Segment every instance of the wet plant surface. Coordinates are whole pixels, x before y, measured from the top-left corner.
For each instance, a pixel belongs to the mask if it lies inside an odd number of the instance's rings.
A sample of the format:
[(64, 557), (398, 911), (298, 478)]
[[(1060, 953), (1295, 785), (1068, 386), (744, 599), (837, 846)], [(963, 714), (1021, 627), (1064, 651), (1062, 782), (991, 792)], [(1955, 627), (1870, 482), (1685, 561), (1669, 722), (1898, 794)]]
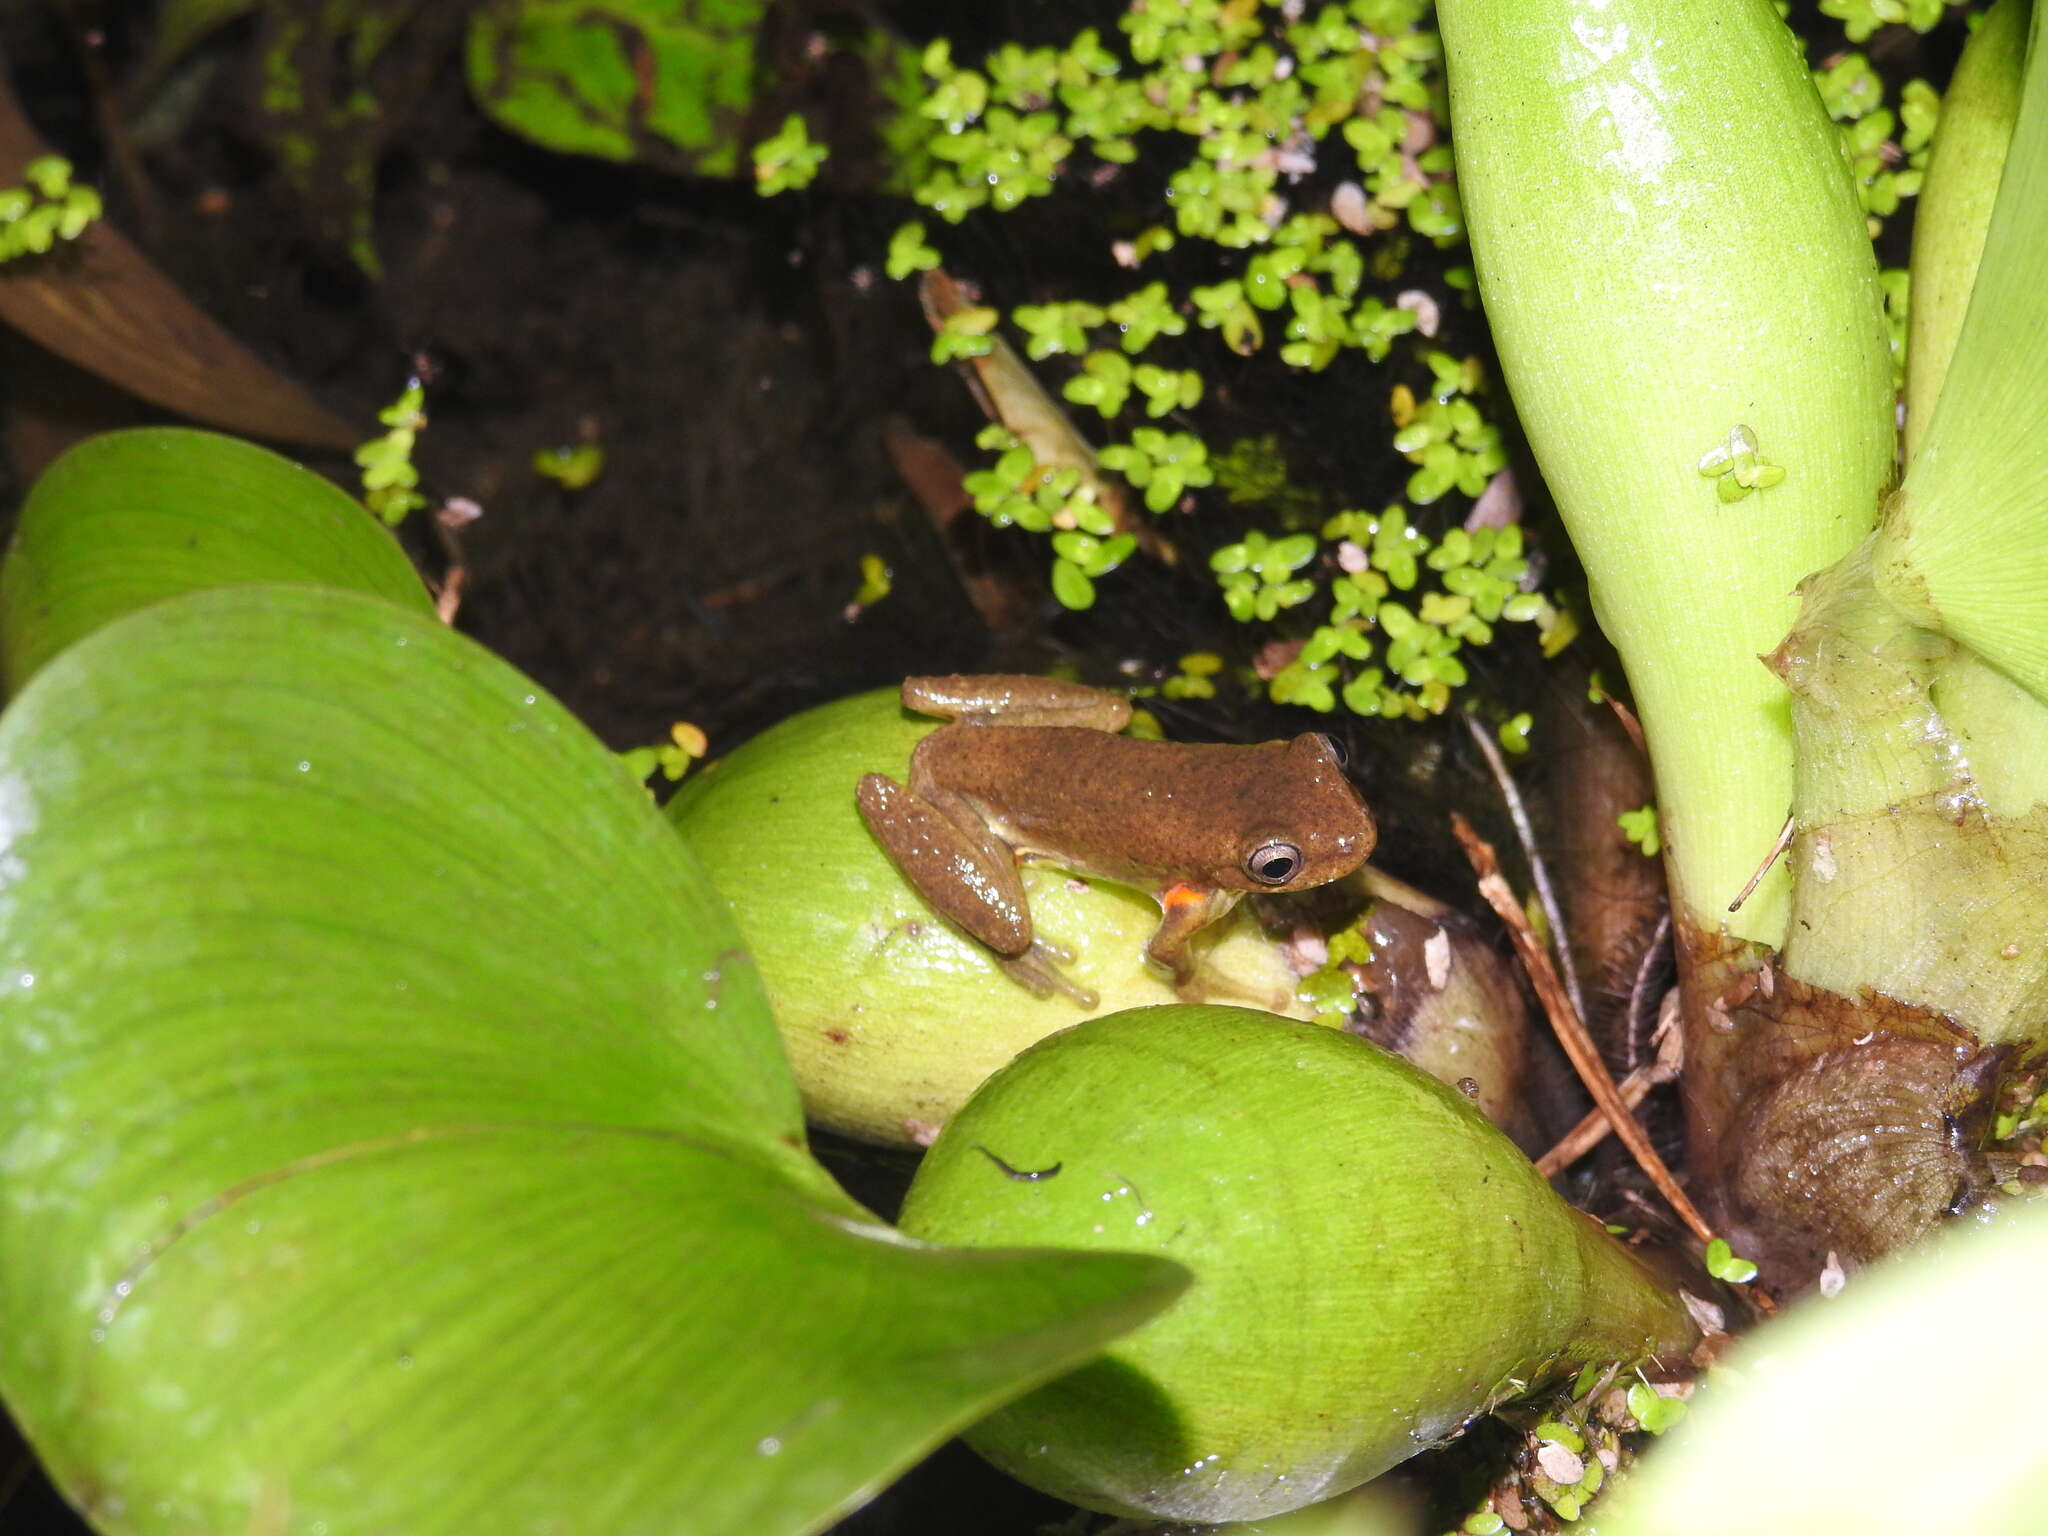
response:
[[(164, 90), (129, 178), (100, 130), (107, 87), (88, 59), (117, 79), (144, 37), (136, 16), (78, 1), (0, 15), (0, 54), (36, 127), (106, 193), (109, 214), (191, 298), (256, 353), (372, 437), (376, 412), (418, 376), (430, 416), (416, 457), (429, 498), (468, 497), (484, 509), (450, 548), (420, 519), (404, 536), (425, 569), (466, 571), (459, 627), (549, 688), (613, 748), (660, 740), (679, 719), (704, 729), (716, 754), (798, 708), (919, 673), (1064, 662), (1108, 682), (1126, 660), (1169, 670), (1176, 656), (1238, 644), (1202, 562), (1242, 525), (1198, 518), (1177, 533), (1193, 557), (1175, 568), (1132, 567), (1112, 598), (1079, 617), (1040, 595), (1000, 655), (955, 574), (905, 459), (923, 448), (965, 454), (983, 418), (955, 375), (929, 365), (930, 332), (910, 286), (884, 280), (880, 264), (904, 205), (829, 188), (764, 202), (745, 184), (697, 180), (552, 155), (521, 143), (482, 117), (449, 62), (403, 103), (373, 205), (382, 279), (370, 281), (322, 229), (264, 151), (247, 112), (252, 53), (232, 32)], [(1468, 879), (1441, 837), (1447, 808), (1461, 805), (1507, 842), (1483, 764), (1459, 731), (1402, 725), (1368, 732), (1340, 722), (1382, 822), (1383, 857), (1401, 876), (1451, 892)], [(1370, 506), (1398, 496), (1407, 469), (1374, 433), (1329, 428), (1323, 379), (1246, 369), (1211, 380), (1249, 439), (1272, 435), (1298, 450), (1288, 467)], [(88, 432), (160, 417), (12, 336), (4, 349), (6, 503), (70, 442)], [(956, 1444), (838, 1528), (865, 1536), (957, 1529), (964, 1508), (980, 1531), (1029, 1532), (1060, 1520), (1067, 1507), (1002, 1478)], [(1019, 297), (1059, 290), (1076, 207), (1022, 217), (1007, 244), (982, 239), (976, 276)], [(0, 1458), (0, 1530), (82, 1530), (23, 1449)], [(1293, 715), (1244, 701), (1156, 706), (1173, 735), (1256, 738), (1299, 728)], [(818, 1150), (860, 1199), (887, 1216), (906, 1173), (900, 1159), (828, 1138)], [(1045, 561), (1037, 545), (964, 518), (971, 558), (1043, 594)], [(1479, 664), (1494, 685), (1568, 709), (1585, 688), (1514, 654)], [(1630, 1065), (1646, 1051), (1639, 975), (1595, 980)], [(1635, 1180), (1609, 1149), (1579, 1179), (1620, 1221), (1645, 1219)], [(602, 471), (575, 490), (537, 470), (535, 455), (577, 446), (601, 449)], [(1060, 30), (1032, 7), (1005, 5), (976, 20), (989, 37)], [(889, 596), (849, 616), (867, 556), (891, 573)], [(1468, 1448), (1436, 1459), (1446, 1485), (1483, 1452)], [(1619, 921), (1640, 928), (1656, 897), (1633, 891)], [(351, 484), (346, 456), (313, 454), (305, 462)], [(898, 18), (912, 35), (927, 35), (945, 6)], [(1563, 796), (1542, 815), (1571, 837), (1574, 813)], [(104, 45), (81, 51), (77, 34), (97, 29)], [(1653, 1124), (1676, 1157), (1668, 1115)], [(1459, 346), (1485, 345), (1471, 319)]]

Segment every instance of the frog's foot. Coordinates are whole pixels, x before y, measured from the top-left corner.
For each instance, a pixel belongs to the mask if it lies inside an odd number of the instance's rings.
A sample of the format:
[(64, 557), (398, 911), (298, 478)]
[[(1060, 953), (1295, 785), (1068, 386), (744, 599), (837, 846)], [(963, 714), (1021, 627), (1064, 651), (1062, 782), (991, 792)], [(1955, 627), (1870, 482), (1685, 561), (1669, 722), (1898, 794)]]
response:
[(1060, 964), (1072, 960), (1072, 953), (1035, 937), (1029, 948), (1019, 955), (995, 957), (1007, 975), (1039, 997), (1048, 997), (1057, 993), (1065, 996), (1082, 1009), (1092, 1011), (1097, 1007), (1099, 999), (1096, 993), (1075, 983), (1060, 969)]

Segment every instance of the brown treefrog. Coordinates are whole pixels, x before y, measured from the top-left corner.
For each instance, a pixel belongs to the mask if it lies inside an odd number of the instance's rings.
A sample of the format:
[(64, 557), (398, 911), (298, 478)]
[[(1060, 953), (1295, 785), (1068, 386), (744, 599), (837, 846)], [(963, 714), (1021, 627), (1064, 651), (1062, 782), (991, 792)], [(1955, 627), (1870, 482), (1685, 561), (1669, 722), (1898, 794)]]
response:
[(1323, 885), (1356, 870), (1375, 844), (1375, 824), (1325, 736), (1312, 733), (1258, 745), (1199, 745), (1119, 736), (1132, 714), (1127, 699), (1098, 689), (1028, 675), (912, 677), (901, 686), (905, 707), (951, 721), (921, 740), (911, 755), (908, 788), (879, 773), (863, 776), (856, 795), (865, 822), (906, 877), (938, 912), (993, 952), (1006, 972), (1040, 997), (1060, 991), (1087, 1008), (1097, 999), (1063, 974), (1056, 962), (1070, 957), (1037, 938), (1015, 862), (1030, 859), (1148, 890), (1162, 905), (1161, 923), (1144, 951), (1187, 993), (1198, 969), (1187, 942), (1250, 892), (1291, 892)]

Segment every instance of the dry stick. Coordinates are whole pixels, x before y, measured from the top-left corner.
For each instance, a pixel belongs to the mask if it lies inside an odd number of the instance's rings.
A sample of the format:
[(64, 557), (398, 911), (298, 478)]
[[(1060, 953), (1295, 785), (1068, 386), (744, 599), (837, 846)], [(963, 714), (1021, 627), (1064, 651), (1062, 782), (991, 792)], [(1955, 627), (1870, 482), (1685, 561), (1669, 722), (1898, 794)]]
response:
[(1639, 753), (1647, 757), (1646, 741), (1639, 719), (1629, 707), (1601, 686), (1595, 683), (1593, 691), (1599, 700), (1607, 705)]
[(1583, 1018), (1586, 1012), (1583, 994), (1567, 940), (1562, 911), (1549, 881), (1546, 866), (1538, 852), (1534, 832), (1518, 790), (1506, 766), (1505, 759), (1484, 726), (1469, 713), (1462, 718), (1489, 764), (1530, 869), (1533, 883), (1551, 932), (1553, 948), (1566, 990), (1577, 1016)]
[[(1549, 1150), (1535, 1161), (1536, 1170), (1546, 1178), (1554, 1177), (1606, 1139), (1612, 1128), (1603, 1110), (1595, 1108)], [(1673, 1080), (1674, 1074), (1657, 1063), (1650, 1063), (1635, 1069), (1618, 1084), (1617, 1090), (1623, 1103), (1632, 1111), (1646, 1097), (1651, 1088)]]
[(1787, 851), (1794, 836), (1795, 818), (1789, 815), (1772, 847), (1736, 898), (1729, 904), (1728, 911), (1732, 913), (1740, 909), (1757, 887), (1773, 865)]
[(482, 508), (467, 498), (450, 498), (434, 511), (431, 524), (446, 560), (443, 581), (434, 595), (437, 615), (445, 625), (453, 626), (466, 588), (468, 573), (463, 557), (459, 530), (482, 515)]
[(64, 25), (71, 34), (75, 51), (85, 75), (101, 142), (111, 165), (123, 183), (144, 237), (152, 243), (160, 237), (163, 223), (160, 200), (137, 151), (119, 95), (109, 79), (105, 59), (105, 36), (78, 13), (75, 0), (59, 0), (57, 10)]
[[(1657, 1032), (1658, 1052), (1654, 1060), (1635, 1067), (1617, 1088), (1624, 1103), (1632, 1111), (1653, 1088), (1677, 1079), (1682, 1063), (1682, 1033), (1678, 1027), (1675, 992), (1666, 996), (1665, 1020)], [(1604, 1112), (1596, 1107), (1536, 1162), (1537, 1170), (1546, 1177), (1555, 1176), (1594, 1148), (1613, 1130)]]
[(1453, 829), (1477, 875), (1479, 891), (1503, 921), (1565, 1053), (1598, 1106), (1645, 1173), (1687, 1227), (1704, 1243), (1713, 1240), (1714, 1232), (1678, 1184), (1621, 1097), (1545, 951), (1505, 879), (1501, 876), (1495, 851), (1460, 814), (1452, 814)]

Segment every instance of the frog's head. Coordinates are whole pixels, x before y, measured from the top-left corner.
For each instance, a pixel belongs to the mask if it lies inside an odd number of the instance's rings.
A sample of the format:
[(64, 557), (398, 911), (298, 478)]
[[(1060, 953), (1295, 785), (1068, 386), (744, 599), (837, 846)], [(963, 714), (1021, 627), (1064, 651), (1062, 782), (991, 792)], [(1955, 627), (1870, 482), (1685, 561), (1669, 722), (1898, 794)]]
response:
[(1238, 888), (1252, 892), (1287, 892), (1314, 888), (1346, 876), (1363, 863), (1376, 843), (1376, 826), (1361, 796), (1346, 776), (1340, 756), (1329, 738), (1319, 733), (1303, 733), (1285, 747), (1285, 789), (1276, 796), (1271, 815), (1245, 837), (1240, 850)]

